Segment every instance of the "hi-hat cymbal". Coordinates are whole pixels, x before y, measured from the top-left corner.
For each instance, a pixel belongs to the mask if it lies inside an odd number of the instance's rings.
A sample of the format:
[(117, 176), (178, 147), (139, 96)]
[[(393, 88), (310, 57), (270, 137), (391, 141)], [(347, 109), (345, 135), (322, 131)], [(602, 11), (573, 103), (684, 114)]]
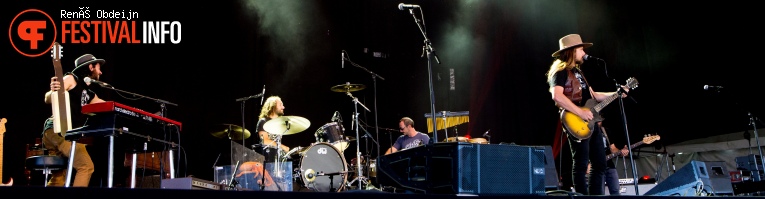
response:
[(211, 133), (214, 137), (221, 138), (225, 139), (230, 137), (233, 140), (241, 140), (249, 138), (251, 134), (247, 129), (243, 129), (241, 126), (230, 124), (223, 124), (221, 129), (220, 131), (216, 131)]
[(264, 130), (272, 134), (289, 135), (299, 133), (307, 129), (310, 125), (310, 121), (304, 117), (294, 116), (281, 116), (270, 120), (264, 124)]
[(345, 84), (337, 85), (332, 87), (331, 90), (335, 92), (353, 92), (362, 90), (366, 88), (366, 86), (361, 84), (353, 84), (347, 83)]

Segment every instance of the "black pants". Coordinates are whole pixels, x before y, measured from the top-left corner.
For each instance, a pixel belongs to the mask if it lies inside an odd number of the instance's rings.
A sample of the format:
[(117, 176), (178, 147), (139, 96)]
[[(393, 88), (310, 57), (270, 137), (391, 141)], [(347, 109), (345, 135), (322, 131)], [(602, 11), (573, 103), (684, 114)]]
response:
[[(602, 134), (600, 127), (596, 125), (590, 138), (579, 141), (574, 137), (567, 134), (570, 148), (572, 153), (573, 165), (572, 171), (574, 187), (577, 192), (586, 195), (604, 195), (604, 176), (606, 167), (605, 152), (603, 149), (604, 145)], [(586, 171), (589, 163), (593, 164), (590, 172), (589, 187)]]

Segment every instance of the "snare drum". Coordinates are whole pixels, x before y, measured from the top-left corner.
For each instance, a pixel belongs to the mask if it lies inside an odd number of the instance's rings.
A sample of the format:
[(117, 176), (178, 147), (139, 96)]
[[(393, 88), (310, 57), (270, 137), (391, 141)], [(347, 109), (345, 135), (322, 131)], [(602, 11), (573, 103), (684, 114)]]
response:
[(348, 147), (349, 143), (344, 135), (344, 127), (339, 123), (335, 122), (331, 122), (319, 127), (315, 134), (316, 140), (318, 142), (324, 142), (332, 144), (335, 147), (342, 152)]

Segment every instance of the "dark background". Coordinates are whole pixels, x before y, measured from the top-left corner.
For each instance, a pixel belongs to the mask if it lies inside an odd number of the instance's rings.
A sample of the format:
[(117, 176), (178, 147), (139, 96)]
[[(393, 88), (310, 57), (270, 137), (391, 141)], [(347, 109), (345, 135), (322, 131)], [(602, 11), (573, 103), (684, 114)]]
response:
[[(691, 139), (749, 129), (747, 111), (760, 116), (764, 110), (760, 100), (762, 39), (756, 30), (761, 17), (753, 4), (734, 2), (717, 2), (670, 5), (663, 1), (581, 1), (539, 0), (529, 1), (459, 0), (437, 1), (420, 0), (403, 2), (421, 5), (427, 32), (442, 64), (432, 63), (435, 111), (469, 111), (470, 122), (449, 129), (449, 133), (478, 137), (489, 130), (492, 143), (506, 142), (527, 145), (553, 145), (558, 116), (544, 74), (553, 60), (549, 55), (558, 49), (558, 38), (573, 33), (581, 34), (584, 41), (595, 43), (586, 53), (604, 59), (606, 66), (588, 62), (582, 68), (596, 91), (615, 91), (614, 79), (621, 84), (629, 77), (637, 78), (640, 84), (624, 102), (628, 131), (633, 144), (645, 134), (659, 134), (663, 138), (654, 145), (666, 145)], [(64, 71), (73, 70), (75, 58), (87, 52), (106, 60), (102, 79), (119, 89), (179, 104), (168, 108), (166, 117), (183, 123), (180, 176), (193, 175), (212, 181), (214, 165), (229, 165), (229, 141), (210, 136), (225, 123), (241, 125), (254, 132), (261, 99), (251, 99), (243, 105), (235, 99), (260, 93), (265, 84), (267, 96), (281, 96), (286, 107), (285, 114), (308, 118), (312, 125), (302, 133), (284, 136), (284, 145), (306, 147), (315, 141), (314, 132), (329, 121), (336, 110), (343, 116), (346, 135), (357, 137), (350, 129), (354, 104), (346, 94), (329, 91), (332, 86), (346, 83), (363, 84), (367, 89), (351, 93), (373, 112), (358, 108), (370, 134), (381, 143), (383, 152), (400, 133), (372, 127), (395, 129), (401, 116), (414, 118), (416, 130), (427, 132), (425, 113), (430, 113), (428, 62), (422, 55), (423, 37), (409, 12), (397, 9), (398, 1), (383, 0), (253, 1), (87, 2), (13, 1), (7, 3), (0, 15), (3, 27), (10, 27), (14, 15), (33, 7), (49, 13), (58, 24), (62, 19), (56, 14), (61, 10), (75, 11), (87, 6), (92, 11), (90, 20), (116, 20), (95, 18), (95, 10), (130, 10), (140, 13), (133, 21), (178, 21), (182, 23), (182, 41), (178, 44), (64, 44)], [(27, 145), (40, 137), (43, 122), (51, 113), (51, 108), (42, 101), (53, 72), (49, 54), (32, 58), (17, 53), (5, 38), (0, 43), (2, 72), (0, 98), (0, 117), (8, 119), (4, 150), (4, 182), (11, 177), (19, 184), (25, 184), (23, 161)], [(618, 101), (604, 109), (611, 140), (619, 145), (627, 144)], [(147, 99), (134, 99), (108, 93), (103, 98), (153, 112), (159, 111), (159, 104)], [(337, 55), (346, 52), (352, 62), (385, 78), (372, 79), (372, 75), (346, 61), (343, 67)], [(377, 156), (373, 141), (361, 139), (361, 153)], [(720, 92), (704, 91), (703, 85), (724, 85)], [(347, 162), (355, 156), (355, 142), (345, 152)], [(449, 70), (454, 69), (455, 89), (450, 91)], [(372, 52), (381, 52), (385, 57), (374, 57)], [(244, 145), (257, 141), (249, 138)]]

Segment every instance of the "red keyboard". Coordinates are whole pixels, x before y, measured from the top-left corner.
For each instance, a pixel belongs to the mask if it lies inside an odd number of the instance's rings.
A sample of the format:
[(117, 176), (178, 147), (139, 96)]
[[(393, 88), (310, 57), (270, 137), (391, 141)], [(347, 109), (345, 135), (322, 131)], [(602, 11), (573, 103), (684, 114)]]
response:
[(91, 104), (86, 105), (82, 106), (82, 113), (90, 115), (101, 113), (113, 113), (128, 117), (131, 117), (147, 121), (148, 122), (162, 122), (166, 123), (170, 125), (174, 125), (178, 126), (178, 130), (180, 130), (182, 126), (181, 122), (170, 119), (132, 107), (126, 105), (111, 101), (107, 101), (107, 102)]

